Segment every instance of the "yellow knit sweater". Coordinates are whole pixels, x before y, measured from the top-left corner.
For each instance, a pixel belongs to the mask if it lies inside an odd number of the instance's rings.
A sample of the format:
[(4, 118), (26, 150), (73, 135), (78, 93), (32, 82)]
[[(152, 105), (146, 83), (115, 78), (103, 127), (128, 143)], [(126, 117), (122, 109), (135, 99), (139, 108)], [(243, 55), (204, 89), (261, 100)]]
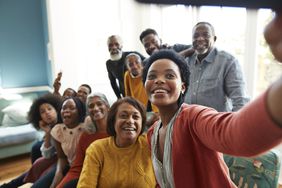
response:
[(102, 188), (122, 188), (126, 187), (131, 188), (152, 188), (156, 186), (156, 182), (155, 178), (152, 164), (150, 156), (150, 152), (146, 136), (144, 135), (140, 135), (136, 143), (126, 148), (118, 148), (115, 144), (114, 137), (110, 137), (103, 139), (98, 140), (92, 143), (88, 148), (86, 152), (86, 157), (84, 161), (83, 168), (80, 177), (78, 185), (79, 188), (93, 188), (97, 187)]

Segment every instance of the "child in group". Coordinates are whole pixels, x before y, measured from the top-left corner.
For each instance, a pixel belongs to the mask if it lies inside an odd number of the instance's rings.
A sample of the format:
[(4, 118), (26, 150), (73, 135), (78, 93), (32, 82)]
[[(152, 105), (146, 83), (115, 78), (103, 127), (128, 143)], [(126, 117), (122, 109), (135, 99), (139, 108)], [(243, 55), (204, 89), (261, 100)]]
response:
[[(244, 107), (237, 112), (231, 113), (221, 113), (211, 108), (198, 105), (190, 105), (183, 103), (183, 97), (188, 86), (189, 80), (189, 70), (184, 58), (172, 50), (161, 50), (151, 55), (144, 68), (143, 79), (148, 96), (151, 103), (157, 106), (159, 110), (160, 120), (154, 124), (148, 132), (148, 139), (151, 147), (153, 167), (158, 184), (163, 188), (184, 187), (210, 188), (227, 187), (234, 188), (235, 186), (229, 176), (228, 169), (223, 159), (222, 153), (237, 156), (249, 157), (260, 154), (281, 143), (282, 139), (282, 79), (278, 80), (260, 97)], [(279, 55), (282, 56), (281, 50)]]

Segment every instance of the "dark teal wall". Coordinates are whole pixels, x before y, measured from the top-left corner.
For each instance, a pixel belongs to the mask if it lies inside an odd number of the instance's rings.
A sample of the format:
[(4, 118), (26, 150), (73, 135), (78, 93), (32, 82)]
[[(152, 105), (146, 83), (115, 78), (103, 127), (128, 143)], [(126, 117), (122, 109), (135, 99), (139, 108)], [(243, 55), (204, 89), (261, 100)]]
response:
[(50, 85), (51, 73), (51, 67), (47, 57), (46, 45), (48, 41), (48, 34), (46, 12), (45, 0), (0, 0), (0, 74), (2, 81), (2, 88), (29, 87), (35, 86)]

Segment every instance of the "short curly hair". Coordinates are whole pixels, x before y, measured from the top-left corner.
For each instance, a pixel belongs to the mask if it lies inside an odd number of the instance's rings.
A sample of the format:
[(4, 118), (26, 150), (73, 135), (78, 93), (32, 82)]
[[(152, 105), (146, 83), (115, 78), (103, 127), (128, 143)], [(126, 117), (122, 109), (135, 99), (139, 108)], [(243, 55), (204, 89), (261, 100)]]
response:
[(143, 31), (141, 33), (139, 37), (139, 38), (142, 43), (143, 38), (148, 35), (150, 34), (154, 34), (154, 35), (158, 36), (158, 34), (154, 29), (148, 28)]
[(122, 104), (127, 103), (131, 105), (139, 111), (141, 115), (142, 119), (142, 123), (141, 134), (143, 133), (145, 129), (146, 117), (146, 111), (144, 105), (135, 99), (131, 97), (125, 97), (116, 101), (111, 107), (108, 114), (107, 121), (107, 133), (111, 136), (116, 136), (115, 126), (116, 120), (116, 115), (118, 111), (119, 106)]
[[(187, 90), (189, 85), (189, 81), (190, 73), (188, 65), (184, 57), (180, 55), (176, 52), (174, 50), (168, 49), (162, 49), (152, 54), (146, 61), (146, 63), (143, 70), (143, 83), (145, 84), (147, 77), (148, 71), (150, 67), (156, 60), (163, 59), (168, 59), (174, 62), (179, 68), (181, 79), (184, 84), (186, 89), (184, 93), (186, 93)], [(178, 100), (178, 105), (181, 105), (183, 102), (183, 95), (180, 95), (180, 97)]]
[(35, 129), (39, 130), (40, 129), (39, 124), (40, 120), (42, 120), (40, 113), (40, 106), (45, 103), (49, 104), (52, 106), (53, 106), (57, 113), (57, 119), (59, 120), (62, 101), (61, 97), (50, 93), (48, 93), (34, 100), (32, 104), (28, 113), (28, 118), (29, 122), (33, 125)]

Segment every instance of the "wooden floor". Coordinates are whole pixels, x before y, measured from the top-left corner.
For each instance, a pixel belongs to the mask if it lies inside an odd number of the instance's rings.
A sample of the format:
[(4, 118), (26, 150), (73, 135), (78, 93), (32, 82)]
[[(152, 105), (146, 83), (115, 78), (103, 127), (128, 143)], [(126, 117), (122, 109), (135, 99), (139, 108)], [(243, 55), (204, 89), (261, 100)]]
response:
[[(29, 169), (31, 165), (31, 161), (29, 153), (24, 155), (20, 155), (15, 157), (11, 157), (6, 159), (1, 159), (0, 162), (0, 185), (2, 185), (4, 183), (8, 182), (19, 175), (20, 175), (24, 172)], [(27, 184), (23, 186), (20, 187), (23, 188), (27, 188), (31, 186), (31, 184)]]

